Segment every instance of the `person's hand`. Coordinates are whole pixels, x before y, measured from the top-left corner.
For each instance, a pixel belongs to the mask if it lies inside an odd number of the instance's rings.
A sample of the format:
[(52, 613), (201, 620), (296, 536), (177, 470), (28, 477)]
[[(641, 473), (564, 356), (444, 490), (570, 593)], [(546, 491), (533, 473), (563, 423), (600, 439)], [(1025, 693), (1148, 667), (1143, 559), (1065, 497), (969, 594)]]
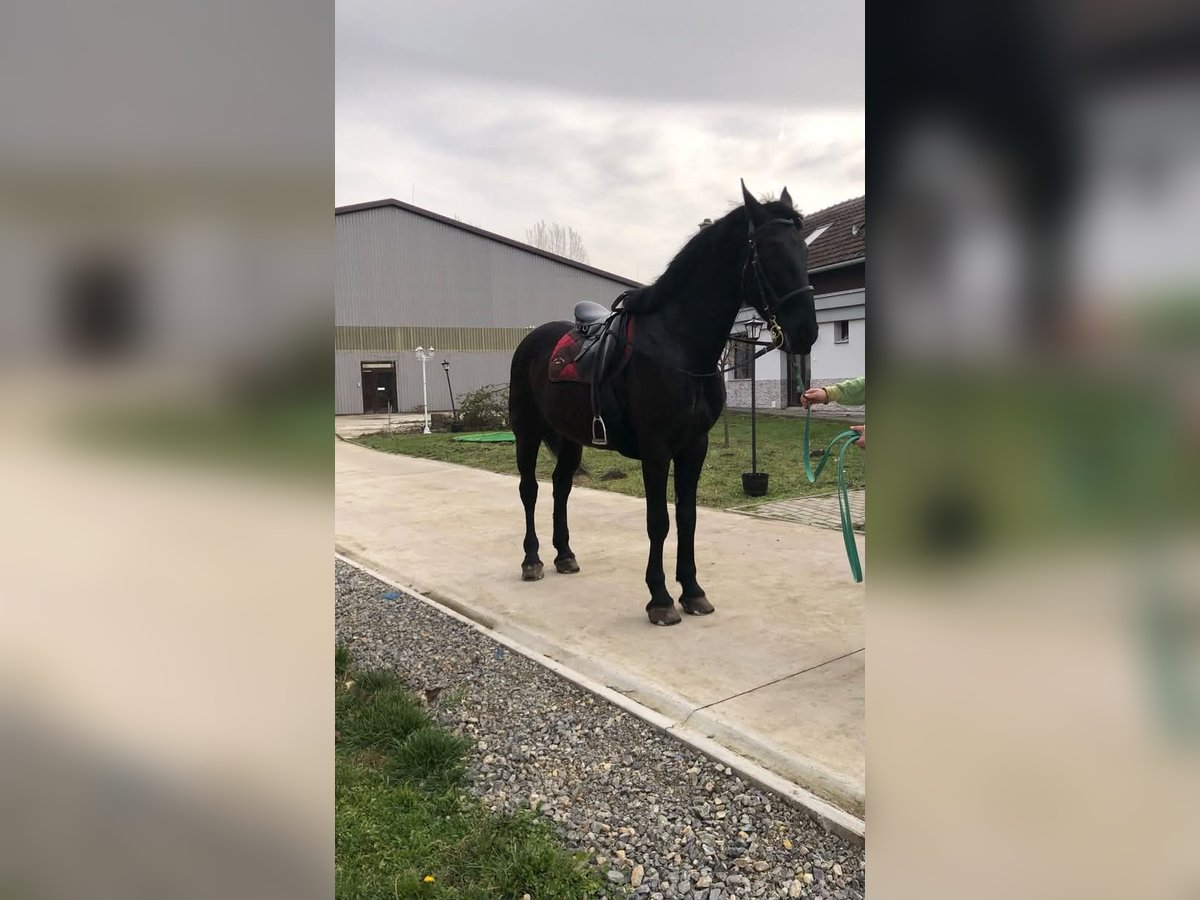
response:
[(865, 425), (857, 425), (851, 426), (850, 430), (858, 433), (862, 436), (857, 440), (853, 442), (855, 445), (865, 450), (866, 448)]
[(801, 406), (806, 408), (813, 404), (829, 402), (827, 393), (825, 389), (817, 387), (818, 388), (810, 388), (803, 393), (800, 399)]

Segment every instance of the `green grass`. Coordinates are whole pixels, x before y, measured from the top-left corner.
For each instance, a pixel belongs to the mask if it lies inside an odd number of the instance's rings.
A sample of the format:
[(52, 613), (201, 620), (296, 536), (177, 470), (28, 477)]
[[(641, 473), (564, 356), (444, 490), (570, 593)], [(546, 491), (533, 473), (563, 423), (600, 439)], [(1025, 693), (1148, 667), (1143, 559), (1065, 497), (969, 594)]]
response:
[(340, 643), (335, 646), (335, 675), (340, 679), (348, 673), (351, 662), (351, 657), (349, 648)]
[(275, 477), (327, 483), (333, 454), (328, 431), (330, 407), (324, 394), (287, 397), (269, 403), (216, 406), (211, 408), (143, 408), (119, 410), (106, 409), (84, 415), (68, 424), (68, 436), (93, 449), (147, 457), (204, 467), (221, 467)]
[[(803, 418), (763, 415), (757, 417), (758, 469), (770, 473), (769, 492), (764, 498), (748, 498), (742, 491), (741, 474), (751, 469), (751, 431), (749, 415), (732, 412), (729, 416), (730, 448), (723, 447), (724, 429), (719, 421), (711, 432), (709, 451), (698, 489), (698, 504), (709, 507), (725, 508), (757, 502), (831, 493), (835, 487), (835, 474), (830, 464), (815, 485), (810, 485), (804, 475), (802, 453)], [(454, 443), (450, 434), (371, 434), (355, 439), (356, 443), (383, 451), (445, 461), (507, 474), (517, 474), (514, 447), (510, 444)], [(613, 452), (584, 447), (583, 463), (591, 476), (581, 476), (575, 483), (643, 498), (640, 463)], [(865, 486), (865, 454), (853, 447), (846, 455), (846, 478), (849, 489)], [(844, 422), (812, 420), (811, 446), (815, 449), (824, 447), (827, 441), (847, 427)], [(552, 455), (544, 447), (539, 456), (538, 473), (541, 480), (550, 481), (554, 463)], [(624, 478), (601, 480), (601, 476), (614, 470), (625, 474)], [(669, 492), (673, 500), (673, 483)]]
[(349, 703), (343, 713), (338, 730), (345, 745), (349, 748), (380, 751), (393, 754), (398, 753), (412, 734), (427, 727), (430, 723), (425, 711), (412, 696), (400, 690), (385, 689), (375, 693), (358, 695), (357, 702)]
[(336, 713), (336, 896), (342, 900), (389, 898), (393, 900), (490, 900), (494, 898), (579, 898), (604, 896), (602, 883), (580, 858), (565, 851), (548, 825), (528, 813), (511, 816), (492, 813), (463, 791), (462, 781), (467, 742), (435, 725), (413, 695), (409, 694), (391, 673), (355, 670), (345, 647), (339, 647)]

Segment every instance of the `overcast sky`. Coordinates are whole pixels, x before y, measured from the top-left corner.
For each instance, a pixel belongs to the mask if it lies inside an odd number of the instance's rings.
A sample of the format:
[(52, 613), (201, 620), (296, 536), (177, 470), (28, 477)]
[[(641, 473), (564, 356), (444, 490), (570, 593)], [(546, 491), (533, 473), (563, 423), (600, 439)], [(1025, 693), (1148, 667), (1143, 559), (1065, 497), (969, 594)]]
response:
[(739, 200), (739, 177), (758, 195), (788, 187), (801, 210), (812, 211), (864, 193), (864, 20), (862, 0), (759, 0), (739, 7), (724, 0), (678, 2), (464, 2), (397, 3), (392, 0), (339, 0), (337, 8), (337, 205), (394, 197), (517, 239), (540, 218), (579, 230), (595, 266), (647, 282), (654, 279), (703, 218), (721, 215)]

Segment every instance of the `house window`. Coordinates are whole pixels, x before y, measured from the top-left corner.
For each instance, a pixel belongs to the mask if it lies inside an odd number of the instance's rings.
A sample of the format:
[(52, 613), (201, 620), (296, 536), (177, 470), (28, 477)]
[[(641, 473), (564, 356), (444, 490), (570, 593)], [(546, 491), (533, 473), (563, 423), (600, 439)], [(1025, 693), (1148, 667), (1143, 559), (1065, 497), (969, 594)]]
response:
[(834, 343), (847, 343), (849, 340), (849, 320), (835, 321), (835, 328)]
[(733, 368), (731, 375), (733, 379), (749, 379), (751, 375), (751, 366), (754, 350), (754, 346), (738, 339), (730, 342), (730, 349), (727, 365)]

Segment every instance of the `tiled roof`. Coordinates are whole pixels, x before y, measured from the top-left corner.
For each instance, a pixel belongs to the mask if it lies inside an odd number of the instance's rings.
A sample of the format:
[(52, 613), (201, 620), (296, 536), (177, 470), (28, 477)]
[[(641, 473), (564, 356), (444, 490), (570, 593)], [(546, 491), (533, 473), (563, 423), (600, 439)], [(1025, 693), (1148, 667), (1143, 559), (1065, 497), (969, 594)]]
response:
[(818, 211), (804, 214), (804, 238), (823, 226), (829, 226), (808, 247), (808, 262), (810, 270), (865, 257), (865, 196), (842, 202)]

